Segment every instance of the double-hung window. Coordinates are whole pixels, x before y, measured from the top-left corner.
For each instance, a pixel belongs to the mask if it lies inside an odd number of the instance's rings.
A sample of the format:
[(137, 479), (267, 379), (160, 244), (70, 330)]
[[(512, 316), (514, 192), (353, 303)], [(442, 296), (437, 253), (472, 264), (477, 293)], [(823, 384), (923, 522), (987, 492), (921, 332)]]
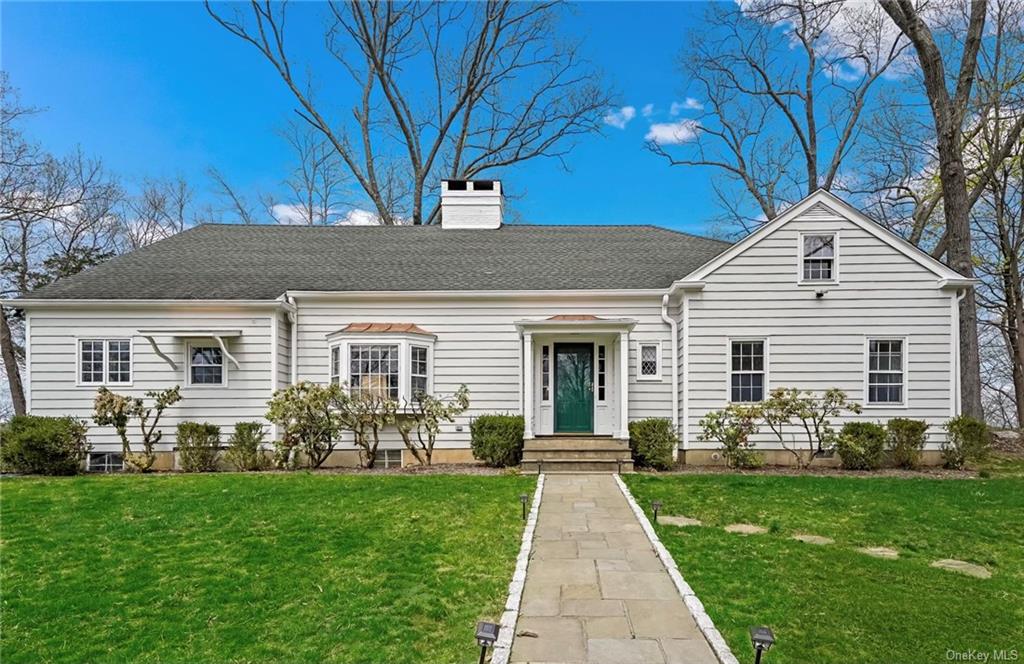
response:
[(353, 394), (362, 394), (388, 397), (395, 400), (399, 399), (399, 344), (350, 344), (349, 349), (350, 373), (350, 388)]
[(766, 341), (762, 340), (730, 340), (730, 402), (737, 403), (759, 402), (764, 399), (765, 387), (765, 361), (766, 357), (765, 348)]
[(79, 366), (78, 373), (79, 383), (83, 385), (124, 385), (132, 383), (131, 370), (131, 341), (127, 339), (89, 339), (79, 341)]
[(224, 385), (226, 376), (222, 349), (218, 346), (189, 345), (188, 352), (189, 359), (188, 376), (189, 384), (195, 386), (217, 386)]
[(801, 236), (801, 281), (806, 282), (836, 282), (836, 234), (805, 234)]
[(411, 397), (415, 399), (424, 394), (428, 394), (428, 373), (429, 369), (428, 354), (429, 350), (426, 346), (410, 345), (410, 389)]
[(869, 405), (903, 405), (905, 401), (905, 357), (906, 345), (904, 339), (868, 339), (867, 401)]

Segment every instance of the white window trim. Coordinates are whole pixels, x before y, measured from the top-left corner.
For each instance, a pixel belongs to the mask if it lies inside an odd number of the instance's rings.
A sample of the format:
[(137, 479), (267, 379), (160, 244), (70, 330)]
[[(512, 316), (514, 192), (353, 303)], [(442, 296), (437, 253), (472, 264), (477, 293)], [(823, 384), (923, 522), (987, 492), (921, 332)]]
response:
[[(727, 337), (726, 342), (725, 362), (726, 374), (725, 378), (726, 398), (726, 403), (744, 405), (762, 403), (764, 399), (770, 392), (770, 380), (769, 376), (770, 360), (770, 343), (768, 336), (745, 336), (743, 337)], [(732, 366), (732, 343), (737, 342), (757, 342), (757, 340), (764, 343), (763, 393), (761, 401), (746, 401), (732, 402), (732, 387), (731, 378), (733, 373)]]
[[(863, 347), (864, 351), (863, 368), (864, 368), (862, 405), (864, 409), (879, 410), (892, 409), (907, 410), (909, 406), (910, 372), (909, 368), (910, 348), (909, 337), (897, 335), (870, 335), (865, 337)], [(902, 369), (903, 381), (902, 402), (898, 403), (894, 402), (874, 403), (869, 402), (870, 347), (870, 341), (902, 341)]]
[[(800, 232), (798, 236), (797, 259), (797, 285), (804, 285), (813, 286), (820, 285), (835, 285), (840, 283), (840, 274), (839, 270), (840, 260), (840, 234), (837, 229), (836, 231), (812, 231)], [(804, 279), (804, 236), (824, 236), (830, 234), (833, 238), (833, 254), (832, 279), (826, 280), (812, 280)]]
[[(661, 341), (640, 341), (638, 340), (636, 344), (636, 379), (639, 381), (661, 381), (663, 378), (663, 359), (662, 354), (663, 350)], [(655, 375), (643, 375), (642, 370), (642, 348), (645, 346), (657, 346), (657, 368)]]
[[(76, 360), (75, 368), (76, 386), (81, 387), (99, 387), (103, 386), (114, 387), (132, 387), (134, 380), (134, 337), (118, 337), (74, 336)], [(87, 382), (82, 380), (82, 342), (93, 341), (103, 342), (103, 380), (96, 382)], [(109, 356), (106, 343), (110, 341), (129, 341), (129, 380), (125, 382), (109, 382)]]
[[(109, 472), (120, 472), (125, 470), (123, 455), (122, 452), (100, 452), (92, 451), (87, 454), (85, 466), (86, 472), (100, 473)], [(92, 465), (91, 462), (94, 455), (106, 455), (109, 454), (115, 454), (122, 455), (122, 463), (119, 471), (115, 471), (95, 470)]]
[(435, 394), (435, 384), (434, 337), (414, 334), (397, 334), (371, 335), (363, 333), (353, 333), (349, 336), (340, 336), (329, 339), (327, 358), (328, 381), (333, 370), (330, 366), (331, 358), (331, 348), (340, 347), (341, 368), (338, 375), (340, 380), (346, 387), (350, 387), (350, 346), (355, 345), (395, 345), (399, 347), (399, 389), (398, 402), (402, 404), (412, 402), (411, 383), (411, 346), (427, 347), (427, 390), (428, 394)]
[[(229, 380), (228, 359), (227, 355), (221, 347), (217, 344), (216, 339), (209, 342), (201, 340), (190, 341), (186, 342), (184, 362), (185, 368), (185, 385), (190, 388), (195, 389), (221, 389), (229, 386)], [(222, 369), (222, 379), (220, 383), (214, 384), (197, 384), (192, 382), (191, 368), (192, 352), (192, 348), (215, 348), (221, 351)]]

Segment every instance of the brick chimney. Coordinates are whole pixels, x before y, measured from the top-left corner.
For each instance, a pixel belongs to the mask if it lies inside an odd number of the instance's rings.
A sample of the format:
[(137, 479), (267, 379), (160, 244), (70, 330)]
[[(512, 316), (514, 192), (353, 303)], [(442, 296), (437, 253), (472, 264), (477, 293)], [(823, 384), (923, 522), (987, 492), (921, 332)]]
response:
[(441, 207), (441, 226), (445, 229), (497, 229), (502, 225), (503, 213), (503, 200), (500, 180), (442, 180)]

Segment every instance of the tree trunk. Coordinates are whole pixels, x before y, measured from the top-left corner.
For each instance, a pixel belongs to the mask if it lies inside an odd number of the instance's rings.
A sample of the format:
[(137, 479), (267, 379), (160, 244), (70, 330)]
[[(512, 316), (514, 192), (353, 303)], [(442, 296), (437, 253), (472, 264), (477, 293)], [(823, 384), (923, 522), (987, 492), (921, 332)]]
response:
[(0, 349), (8, 379), (9, 387), (14, 409), (16, 415), (26, 415), (26, 398), (14, 347), (14, 343), (4, 307), (0, 307)]

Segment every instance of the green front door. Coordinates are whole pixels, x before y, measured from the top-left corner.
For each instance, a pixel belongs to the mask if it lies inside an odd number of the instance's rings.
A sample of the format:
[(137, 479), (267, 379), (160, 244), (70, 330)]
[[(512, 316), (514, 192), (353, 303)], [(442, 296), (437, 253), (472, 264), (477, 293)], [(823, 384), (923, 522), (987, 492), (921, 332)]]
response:
[(588, 344), (555, 344), (555, 433), (589, 433), (593, 431), (593, 346)]

